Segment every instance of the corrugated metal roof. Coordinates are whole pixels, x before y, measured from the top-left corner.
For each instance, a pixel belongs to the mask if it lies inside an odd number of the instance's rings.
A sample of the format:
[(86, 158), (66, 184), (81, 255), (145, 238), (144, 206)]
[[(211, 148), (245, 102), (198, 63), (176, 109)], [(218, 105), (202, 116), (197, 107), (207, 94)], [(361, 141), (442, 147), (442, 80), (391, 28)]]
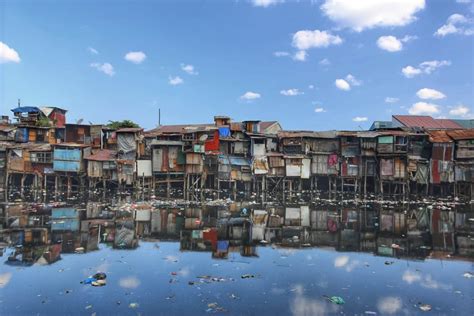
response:
[(118, 133), (124, 132), (125, 133), (134, 133), (143, 131), (143, 129), (141, 128), (121, 128), (116, 131)]
[(448, 136), (455, 140), (461, 140), (474, 139), (474, 129), (466, 129), (462, 130), (457, 130), (447, 131)]
[(277, 134), (279, 138), (299, 138), (303, 137), (310, 138), (324, 138), (329, 139), (338, 137), (337, 136), (337, 132), (335, 131), (325, 131), (321, 132), (309, 131), (281, 131)]
[(100, 150), (93, 154), (85, 158), (86, 160), (101, 161), (110, 161), (115, 160), (116, 156), (116, 151), (105, 149), (101, 150)]
[(446, 130), (431, 130), (427, 132), (429, 135), (429, 141), (432, 143), (448, 143), (452, 142), (452, 140), (447, 134)]
[(463, 127), (452, 120), (448, 119), (434, 119), (430, 116), (408, 115), (395, 115), (392, 117), (403, 125), (407, 127), (413, 127), (411, 128), (418, 127), (428, 129), (458, 129)]
[(465, 128), (474, 128), (474, 119), (456, 119), (452, 121), (454, 121), (458, 124), (464, 127)]
[(155, 145), (172, 146), (181, 146), (185, 143), (181, 141), (159, 140), (155, 140), (157, 139), (153, 140), (152, 140), (151, 144), (152, 146)]

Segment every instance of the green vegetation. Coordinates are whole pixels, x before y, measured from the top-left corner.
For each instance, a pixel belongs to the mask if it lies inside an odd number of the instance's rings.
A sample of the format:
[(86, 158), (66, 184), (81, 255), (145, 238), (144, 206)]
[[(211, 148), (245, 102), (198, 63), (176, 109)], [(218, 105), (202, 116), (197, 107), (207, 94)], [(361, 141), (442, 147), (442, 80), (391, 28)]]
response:
[(50, 120), (46, 117), (42, 117), (37, 120), (36, 125), (40, 127), (50, 127), (51, 125)]
[(114, 129), (127, 128), (139, 128), (140, 126), (134, 122), (130, 120), (123, 120), (121, 121), (109, 121), (109, 124), (107, 124), (107, 127)]

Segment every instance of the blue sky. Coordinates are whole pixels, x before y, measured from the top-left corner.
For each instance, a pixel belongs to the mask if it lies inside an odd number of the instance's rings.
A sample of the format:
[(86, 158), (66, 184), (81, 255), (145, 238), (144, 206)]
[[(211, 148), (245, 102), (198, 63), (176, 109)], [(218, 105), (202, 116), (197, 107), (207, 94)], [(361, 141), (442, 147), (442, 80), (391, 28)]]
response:
[(2, 114), (10, 114), (20, 97), (24, 106), (56, 106), (68, 109), (68, 123), (81, 118), (86, 122), (104, 123), (109, 120), (132, 119), (145, 128), (154, 128), (158, 121), (158, 108), (162, 108), (162, 124), (199, 123), (212, 121), (213, 115), (230, 115), (234, 120), (253, 119), (280, 121), (285, 129), (327, 130), (368, 128), (374, 120), (389, 120), (392, 114), (426, 114), (434, 117), (472, 118), (474, 98), (474, 4), (469, 0), (367, 0), (355, 6), (352, 0), (287, 1), (264, 0), (240, 1), (0, 1), (0, 104)]

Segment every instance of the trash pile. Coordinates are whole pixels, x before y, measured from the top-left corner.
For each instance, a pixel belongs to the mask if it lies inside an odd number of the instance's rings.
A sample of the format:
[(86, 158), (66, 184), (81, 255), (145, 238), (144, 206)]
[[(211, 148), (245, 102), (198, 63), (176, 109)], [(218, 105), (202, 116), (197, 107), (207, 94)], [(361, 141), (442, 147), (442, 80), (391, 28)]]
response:
[(91, 276), (90, 276), (81, 282), (81, 284), (89, 285), (90, 284), (91, 286), (98, 287), (105, 286), (106, 284), (106, 278), (107, 278), (106, 274), (102, 272), (99, 272), (95, 274)]

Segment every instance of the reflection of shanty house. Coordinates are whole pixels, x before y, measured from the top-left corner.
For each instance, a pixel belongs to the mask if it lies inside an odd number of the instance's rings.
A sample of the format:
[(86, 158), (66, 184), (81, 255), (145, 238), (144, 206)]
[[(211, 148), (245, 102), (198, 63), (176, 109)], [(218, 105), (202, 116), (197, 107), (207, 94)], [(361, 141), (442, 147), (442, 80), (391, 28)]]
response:
[(457, 196), (470, 197), (471, 201), (474, 199), (474, 129), (469, 129), (467, 130), (455, 130), (447, 132), (448, 136), (453, 139), (455, 146), (455, 182)]

